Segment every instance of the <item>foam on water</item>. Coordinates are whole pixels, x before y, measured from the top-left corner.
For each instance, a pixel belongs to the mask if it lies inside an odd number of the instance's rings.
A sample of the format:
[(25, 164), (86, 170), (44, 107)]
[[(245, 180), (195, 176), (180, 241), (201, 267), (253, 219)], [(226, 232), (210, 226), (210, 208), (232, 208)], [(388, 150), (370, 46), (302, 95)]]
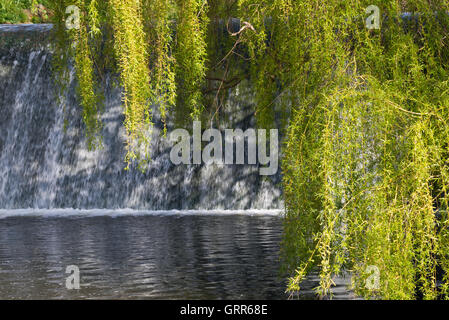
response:
[(146, 210), (124, 209), (113, 210), (107, 209), (73, 209), (69, 208), (55, 209), (36, 209), (28, 208), (26, 209), (0, 209), (0, 219), (3, 219), (11, 217), (34, 217), (57, 218), (80, 217), (84, 218), (95, 217), (110, 217), (141, 216), (185, 216), (189, 215), (212, 216), (234, 215), (267, 216), (281, 216), (283, 211), (281, 210), (262, 210), (258, 209), (246, 210)]

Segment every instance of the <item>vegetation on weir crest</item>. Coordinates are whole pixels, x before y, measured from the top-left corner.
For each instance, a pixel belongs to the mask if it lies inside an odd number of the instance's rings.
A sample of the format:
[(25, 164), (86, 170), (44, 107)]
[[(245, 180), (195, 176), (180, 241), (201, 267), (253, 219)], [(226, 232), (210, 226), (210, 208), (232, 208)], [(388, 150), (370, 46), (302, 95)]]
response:
[[(270, 128), (279, 123), (285, 135), (282, 153), (282, 169), (286, 210), (282, 255), (286, 272), (290, 275), (288, 289), (291, 293), (298, 291), (305, 276), (317, 270), (321, 281), (316, 293), (330, 296), (334, 275), (351, 272), (354, 292), (366, 298), (401, 299), (432, 299), (449, 297), (449, 220), (447, 215), (449, 176), (449, 20), (447, 0), (424, 1), (372, 0), (367, 1), (271, 0), (108, 0), (55, 0), (49, 4), (57, 35), (55, 70), (64, 75), (64, 68), (73, 55), (79, 86), (79, 97), (89, 143), (92, 148), (101, 145), (101, 75), (111, 68), (120, 74), (127, 136), (127, 163), (148, 161), (148, 129), (152, 124), (152, 105), (158, 105), (164, 123), (168, 117), (198, 119), (215, 113), (210, 108), (218, 110), (217, 97), (233, 89), (244, 78), (249, 79), (255, 90), (257, 123), (260, 128)], [(366, 29), (366, 7), (376, 5), (381, 13), (380, 29)], [(228, 32), (227, 38), (220, 42), (220, 21), (228, 22), (230, 17), (240, 17), (241, 31)], [(80, 27), (66, 30), (66, 8), (71, 5), (80, 7)], [(371, 283), (372, 269), (378, 279)], [(248, 71), (242, 76), (242, 67)]]
[(2, 0), (0, 3), (0, 24), (7, 23), (39, 23), (48, 22), (50, 19), (51, 13), (48, 9), (48, 6), (51, 0), (43, 0), (39, 1), (35, 0)]

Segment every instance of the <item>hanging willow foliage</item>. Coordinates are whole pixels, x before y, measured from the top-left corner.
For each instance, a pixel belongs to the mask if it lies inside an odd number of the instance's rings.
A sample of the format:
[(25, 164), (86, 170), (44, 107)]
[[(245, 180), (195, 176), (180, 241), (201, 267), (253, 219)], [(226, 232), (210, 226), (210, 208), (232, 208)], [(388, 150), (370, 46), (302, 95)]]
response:
[(73, 30), (72, 35), (75, 46), (75, 63), (78, 82), (78, 92), (83, 110), (83, 119), (86, 126), (87, 143), (90, 150), (101, 145), (101, 123), (99, 117), (100, 96), (98, 93), (95, 85), (98, 79), (95, 79), (94, 70), (93, 52), (91, 48), (91, 39), (99, 33), (96, 9), (96, 1), (92, 0), (88, 6), (83, 0), (78, 0), (77, 4), (82, 12), (89, 12), (84, 15), (80, 15), (80, 19), (79, 28)]
[[(272, 37), (270, 47), (257, 46), (265, 51), (261, 65), (273, 56), (281, 72), (273, 75), (282, 83), (290, 83), (288, 94), (293, 104), (282, 101), (284, 110), (289, 104), (294, 108), (285, 140), (283, 166), (286, 213), (283, 251), (288, 270), (293, 271), (288, 290), (299, 291), (301, 282), (308, 273), (318, 269), (320, 279), (319, 294), (329, 296), (335, 275), (347, 270), (352, 273), (355, 292), (366, 297), (397, 298), (426, 298), (447, 297), (448, 246), (447, 237), (447, 221), (448, 111), (448, 41), (449, 21), (446, 1), (369, 1), (359, 1), (346, 4), (340, 1), (276, 1), (262, 9), (276, 21), (288, 17), (287, 22), (271, 29), (283, 28), (284, 38)], [(373, 4), (379, 7), (383, 18), (380, 30), (368, 30), (365, 26), (365, 8)], [(379, 271), (380, 282), (374, 288), (367, 285), (372, 268)], [(411, 13), (401, 17), (404, 11)]]
[(177, 0), (178, 9), (177, 16), (177, 31), (176, 55), (177, 75), (178, 81), (182, 94), (180, 94), (178, 100), (180, 105), (184, 105), (190, 112), (192, 119), (198, 119), (203, 109), (201, 88), (203, 84), (206, 70), (205, 68), (206, 62), (206, 41), (205, 37), (208, 23), (207, 9), (208, 9), (207, 1), (203, 0)]
[[(67, 64), (69, 56), (73, 55), (79, 90), (80, 103), (82, 107), (88, 145), (91, 150), (101, 145), (101, 124), (100, 117), (102, 100), (100, 78), (107, 69), (113, 67), (118, 71), (123, 92), (123, 103), (127, 136), (127, 154), (125, 160), (129, 166), (135, 159), (140, 166), (148, 162), (152, 118), (151, 105), (158, 105), (165, 132), (167, 113), (176, 103), (176, 95), (180, 95), (180, 103), (184, 104), (193, 118), (197, 119), (203, 107), (201, 90), (206, 70), (206, 39), (208, 6), (206, 1), (194, 0), (183, 1), (161, 0), (111, 0), (107, 1), (87, 0), (77, 0), (74, 4), (67, 0), (57, 0), (52, 8), (55, 13), (56, 39), (55, 70), (63, 74), (63, 64)], [(79, 28), (72, 28), (66, 32), (64, 21), (67, 17), (65, 10), (69, 5), (76, 5), (80, 11)]]
[[(204, 112), (203, 87), (209, 71), (229, 75), (229, 62), (239, 59), (250, 66), (250, 77), (255, 89), (257, 124), (264, 129), (280, 123), (284, 133), (282, 171), (286, 211), (282, 255), (286, 271), (291, 275), (288, 290), (292, 293), (298, 291), (304, 278), (313, 271), (320, 276), (319, 295), (330, 295), (334, 276), (346, 272), (352, 273), (352, 287), (356, 293), (367, 298), (449, 298), (449, 222), (448, 218), (449, 140), (449, 49), (449, 28), (448, 1), (398, 0), (341, 1), (337, 0), (228, 0), (224, 1), (182, 0), (76, 0), (81, 12), (80, 29), (68, 31), (70, 38), (75, 40), (74, 60), (79, 86), (79, 93), (89, 144), (95, 146), (99, 140), (101, 101), (96, 83), (104, 69), (115, 66), (120, 75), (128, 143), (127, 164), (136, 159), (140, 162), (148, 159), (148, 132), (152, 122), (151, 104), (158, 104), (164, 125), (169, 113), (184, 115), (185, 110), (196, 120)], [(238, 42), (222, 46), (208, 38), (216, 35), (209, 27), (209, 18), (226, 21), (236, 14), (242, 21), (240, 31), (230, 36)], [(68, 34), (61, 32), (66, 0), (58, 0), (54, 7), (58, 37), (57, 72), (67, 60), (63, 49)], [(365, 28), (366, 8), (371, 5), (379, 6), (381, 14), (380, 30)], [(216, 63), (207, 63), (212, 54), (208, 45), (226, 50)], [(374, 287), (366, 285), (372, 280), (371, 270), (378, 271), (379, 280)], [(222, 78), (221, 84), (240, 82)], [(245, 44), (246, 54), (241, 53), (242, 47), (236, 44)], [(106, 58), (114, 53), (112, 62)]]
[(125, 125), (128, 135), (128, 143), (127, 148), (128, 152), (126, 160), (129, 164), (130, 161), (140, 157), (140, 153), (138, 151), (141, 145), (145, 147), (144, 157), (148, 157), (148, 148), (149, 140), (148, 132), (151, 121), (151, 116), (150, 103), (151, 99), (150, 80), (147, 51), (147, 47), (145, 39), (141, 2), (137, 0), (111, 0), (112, 18), (112, 24), (114, 32), (114, 47), (121, 77), (121, 84), (123, 88), (123, 100), (125, 112)]
[(173, 40), (172, 31), (175, 9), (175, 4), (170, 0), (160, 1), (162, 0), (143, 0), (144, 16), (149, 22), (145, 24), (145, 31), (150, 50), (150, 69), (152, 72), (152, 81), (153, 103), (160, 105), (161, 118), (164, 124), (164, 132), (166, 135), (166, 123), (167, 113), (176, 103), (176, 87), (174, 65), (175, 60), (171, 52), (171, 45)]

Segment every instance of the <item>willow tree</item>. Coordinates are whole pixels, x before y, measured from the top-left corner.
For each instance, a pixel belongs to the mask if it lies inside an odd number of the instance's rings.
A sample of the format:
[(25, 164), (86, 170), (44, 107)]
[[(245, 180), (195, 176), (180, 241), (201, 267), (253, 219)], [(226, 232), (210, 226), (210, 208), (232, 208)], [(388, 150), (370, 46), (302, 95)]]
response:
[[(89, 146), (101, 145), (101, 94), (99, 79), (106, 70), (117, 70), (122, 88), (128, 153), (125, 161), (143, 163), (148, 159), (148, 130), (152, 124), (152, 105), (158, 105), (164, 123), (169, 116), (190, 114), (191, 119), (199, 119), (207, 110), (204, 88), (215, 72), (222, 72), (221, 85), (233, 82), (228, 78), (230, 61), (250, 66), (247, 76), (255, 88), (257, 124), (266, 129), (280, 123), (284, 134), (282, 169), (286, 210), (282, 255), (286, 271), (290, 274), (289, 292), (299, 291), (302, 280), (311, 272), (319, 272), (320, 282), (317, 292), (321, 295), (330, 295), (334, 276), (344, 272), (352, 273), (352, 286), (356, 293), (368, 298), (449, 298), (449, 241), (447, 207), (449, 128), (447, 124), (449, 103), (448, 63), (449, 1), (387, 0), (354, 1), (284, 0), (231, 0), (223, 1), (189, 0), (76, 0), (58, 0), (54, 6), (57, 41), (54, 69), (61, 75), (72, 54), (78, 81), (78, 89)], [(241, 29), (230, 33), (224, 47), (216, 43), (214, 25), (233, 16), (241, 18)], [(65, 31), (66, 7), (73, 4), (80, 8), (80, 27)], [(380, 10), (380, 27), (366, 28), (366, 8), (375, 4)], [(379, 278), (373, 285), (368, 285), (373, 269)]]
[[(283, 165), (286, 212), (284, 252), (289, 270), (294, 272), (289, 284), (289, 291), (299, 290), (301, 281), (311, 270), (318, 270), (320, 281), (318, 290), (321, 295), (329, 295), (334, 275), (346, 271), (352, 272), (355, 292), (366, 297), (399, 298), (427, 298), (448, 297), (448, 220), (447, 216), (448, 156), (448, 44), (447, 35), (449, 24), (446, 1), (373, 1), (369, 2), (313, 1), (275, 1), (265, 14), (273, 17), (273, 24), (278, 26), (269, 47), (259, 46), (262, 50), (254, 56), (260, 65), (266, 65), (265, 60), (278, 61), (280, 66), (270, 70), (283, 70), (275, 76), (283, 85), (290, 84), (282, 103), (293, 108), (285, 142)], [(371, 4), (380, 8), (382, 21), (379, 30), (365, 27), (365, 10)], [(378, 270), (379, 282), (373, 286), (369, 279), (373, 270)], [(256, 9), (253, 16), (260, 16)]]

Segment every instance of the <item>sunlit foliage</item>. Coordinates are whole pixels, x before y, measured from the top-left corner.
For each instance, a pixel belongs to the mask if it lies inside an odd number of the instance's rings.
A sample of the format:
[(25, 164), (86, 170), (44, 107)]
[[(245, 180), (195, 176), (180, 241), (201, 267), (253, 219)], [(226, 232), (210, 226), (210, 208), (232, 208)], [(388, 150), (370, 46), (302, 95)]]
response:
[[(272, 17), (273, 34), (269, 48), (257, 38), (253, 40), (264, 53), (259, 55), (260, 65), (279, 64), (269, 72), (279, 71), (273, 77), (287, 90), (280, 102), (284, 110), (291, 105), (292, 113), (285, 140), (283, 166), (286, 209), (285, 234), (283, 252), (290, 271), (294, 272), (289, 285), (290, 292), (299, 290), (301, 282), (310, 271), (317, 270), (320, 277), (319, 295), (329, 295), (334, 275), (348, 270), (352, 275), (355, 292), (366, 297), (401, 298), (405, 299), (447, 297), (447, 280), (440, 279), (441, 291), (437, 287), (437, 278), (448, 272), (447, 214), (448, 158), (448, 30), (447, 1), (409, 1), (405, 4), (397, 1), (360, 1), (352, 2), (330, 1), (275, 1), (263, 9), (263, 15)], [(368, 30), (365, 26), (365, 8), (373, 3), (381, 9), (382, 24), (380, 30)], [(378, 289), (367, 286), (369, 265), (378, 268), (380, 279)], [(263, 85), (258, 89), (271, 94), (270, 85)], [(262, 10), (255, 6), (254, 16)], [(411, 14), (400, 17), (404, 11)]]
[[(215, 104), (222, 87), (231, 90), (244, 77), (253, 83), (256, 97), (256, 115), (258, 126), (268, 128), (280, 123), (284, 136), (282, 169), (286, 210), (282, 255), (286, 270), (290, 275), (289, 292), (298, 291), (305, 276), (316, 271), (320, 276), (319, 295), (330, 295), (334, 276), (346, 271), (352, 275), (352, 286), (356, 293), (368, 298), (407, 299), (449, 297), (449, 245), (447, 203), (449, 139), (448, 114), (449, 103), (448, 62), (449, 26), (448, 1), (396, 0), (345, 1), (295, 0), (247, 0), (223, 1), (189, 0), (77, 0), (82, 16), (79, 30), (62, 31), (67, 0), (58, 0), (54, 8), (59, 42), (56, 67), (66, 63), (65, 56), (73, 51), (81, 104), (89, 143), (94, 147), (99, 144), (101, 100), (96, 83), (106, 68), (114, 68), (119, 74), (122, 88), (128, 151), (127, 162), (148, 160), (148, 132), (152, 123), (152, 105), (158, 105), (164, 124), (168, 116), (188, 113), (193, 120), (205, 113), (205, 94), (212, 88)], [(231, 16), (241, 18), (240, 30), (227, 32), (228, 36), (223, 45), (216, 41), (218, 23), (228, 23)], [(370, 5), (379, 6), (381, 14), (381, 29), (367, 30), (365, 9)], [(366, 286), (373, 265), (379, 272), (378, 288)], [(229, 66), (233, 63), (249, 66), (249, 75), (241, 75)]]

